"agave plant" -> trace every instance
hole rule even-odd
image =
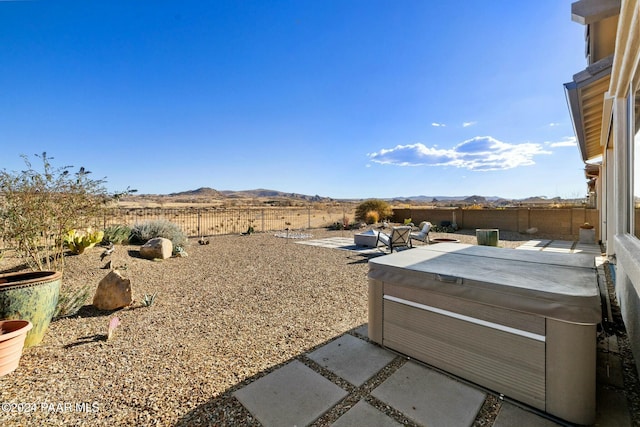
[[[73,292],[61,292],[59,298],[53,317],[55,319],[72,316],[78,312],[82,306],[84,306],[91,294],[91,289],[88,285]]]
[[[150,307],[154,303],[157,293],[153,293],[155,294],[145,294],[143,297],[142,302],[141,302],[144,307]]]

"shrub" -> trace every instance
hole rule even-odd
[[[65,244],[73,254],[79,254],[101,242],[104,236],[104,231],[96,230],[89,228],[88,229],[79,231],[74,229],[70,230],[64,237]]]
[[[378,216],[378,221],[381,219],[385,219],[391,217],[393,213],[391,206],[386,202],[382,200],[376,199],[369,199],[359,204],[356,208],[355,214],[356,220],[368,222],[366,220],[367,213],[373,211],[377,212]]]
[[[174,247],[183,246],[187,243],[187,235],[182,231],[178,225],[167,220],[152,220],[135,224],[131,230],[131,240],[133,243],[142,244],[153,238],[161,237],[171,240]]]
[[[365,223],[370,224],[374,224],[379,222],[379,215],[377,211],[371,211],[367,212],[364,219]]]
[[[91,225],[100,214],[110,200],[123,194],[109,195],[103,185],[104,180],[94,180],[89,178],[90,172],[81,166],[76,173],[71,173],[71,166],[56,168],[51,163],[52,158],[43,153],[35,156],[42,162],[42,168],[38,170],[33,167],[26,156],[22,156],[26,166],[21,172],[0,171],[0,239],[11,245],[33,270],[63,270],[65,246],[64,239],[67,232],[72,229]]]
[[[132,230],[129,226],[120,224],[108,226],[104,231],[104,236],[102,242],[104,243],[123,244],[128,242],[130,238]]]

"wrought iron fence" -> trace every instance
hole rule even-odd
[[[231,234],[246,232],[251,226],[255,232],[265,232],[289,229],[296,230],[325,227],[338,222],[343,222],[344,217],[352,221],[354,217],[354,208],[344,206],[330,206],[323,208],[310,206],[304,207],[290,207],[274,208],[266,207],[226,208],[204,207],[174,208],[124,208],[120,207],[109,209],[105,214],[102,226],[106,228],[110,225],[122,224],[130,226],[149,220],[167,220],[179,225],[184,232],[190,237],[197,237],[214,235]]]

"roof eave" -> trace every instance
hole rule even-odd
[[[566,97],[576,137],[583,161],[587,161],[601,154],[601,150],[595,151],[589,148],[590,145],[585,132],[585,116],[589,116],[588,113],[596,108],[600,109],[604,109],[604,102],[606,89],[599,90],[594,94],[602,101],[595,104],[593,102],[583,103],[583,91],[589,90],[589,96],[594,97],[593,88],[597,88],[597,83],[604,79],[610,79],[613,58],[613,54],[591,65],[584,70],[574,75],[572,81],[564,84]],[[597,132],[599,141],[600,137],[602,124],[601,114],[599,122],[595,124],[601,129]],[[600,142],[596,147],[600,147]],[[593,122],[589,125],[594,126]]]

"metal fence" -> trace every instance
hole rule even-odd
[[[329,206],[322,208],[311,206],[305,207],[292,207],[274,208],[266,207],[254,208],[250,207],[240,208],[191,207],[187,208],[124,208],[120,207],[109,209],[105,214],[102,226],[106,228],[110,225],[122,224],[130,226],[143,222],[153,220],[167,220],[179,225],[184,232],[190,237],[196,237],[216,235],[242,233],[247,231],[251,226],[257,232],[265,232],[289,229],[298,230],[325,227],[338,222],[342,222],[344,217],[352,221],[354,217],[354,207],[340,206]]]

